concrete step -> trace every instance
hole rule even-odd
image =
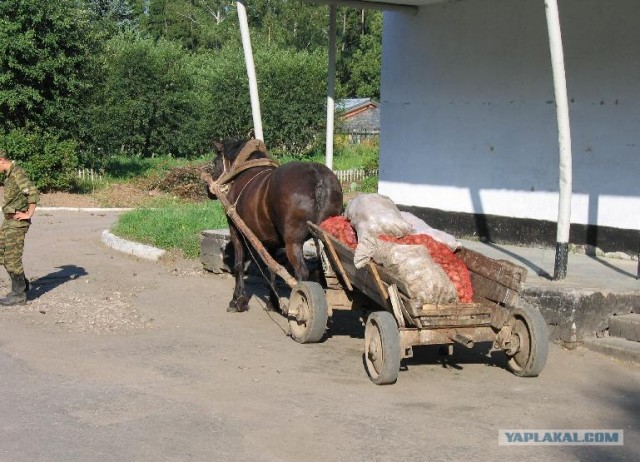
[[[611,316],[609,319],[609,335],[612,337],[617,337],[633,341],[640,342],[640,314],[626,314],[628,315],[616,316]]]
[[[593,351],[605,354],[623,361],[628,361],[640,364],[640,342],[632,341],[616,337],[604,337],[585,340],[583,346]]]

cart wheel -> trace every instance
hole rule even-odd
[[[510,369],[516,376],[525,377],[535,377],[539,375],[546,363],[548,355],[548,330],[545,320],[538,310],[527,304],[523,304],[513,310],[506,324],[511,327],[511,334],[512,338],[510,348],[505,351],[509,360],[508,364]]]
[[[399,335],[398,327],[395,318],[389,312],[383,311],[375,311],[368,317],[365,328],[365,341],[364,362],[371,381],[378,385],[389,384],[396,382],[399,372],[401,359]]]
[[[292,290],[290,298],[288,312],[290,332],[293,339],[299,343],[315,343],[322,339],[327,325],[328,315],[328,311],[325,292],[321,285],[315,282],[309,281],[302,281]]]

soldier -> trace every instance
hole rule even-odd
[[[6,298],[0,299],[0,304],[6,306],[22,304],[26,303],[26,294],[29,284],[24,274],[22,259],[25,236],[31,224],[31,219],[34,213],[39,197],[38,191],[28,177],[25,171],[14,162],[6,157],[6,151],[0,148],[0,173],[4,173],[5,177],[4,184],[4,200],[2,208],[4,219],[0,228],[0,262],[6,269],[11,279],[11,289]]]

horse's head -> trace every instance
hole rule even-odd
[[[216,154],[213,163],[213,169],[212,176],[215,181],[224,173],[227,173],[238,167],[244,162],[255,159],[264,158],[269,158],[263,142],[259,140],[252,139],[248,140],[240,139],[228,139],[223,142],[214,142],[214,147]]]
[[[211,183],[217,181],[222,178],[223,183],[224,181],[223,175],[231,175],[234,170],[239,167],[245,162],[249,160],[264,158],[269,158],[263,142],[259,140],[252,139],[248,140],[238,139],[228,139],[223,142],[215,141],[213,145],[215,151],[215,155],[208,172],[203,172],[202,178],[208,185],[207,190],[208,196],[212,199],[216,198],[210,188]]]

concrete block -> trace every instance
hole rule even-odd
[[[593,351],[605,354],[620,360],[634,362],[640,364],[640,342],[636,342],[614,337],[603,337],[605,338],[588,339],[583,344],[584,347]]]
[[[233,247],[230,242],[229,229],[221,229],[219,230],[206,230],[201,232],[200,242],[201,246],[200,258],[204,268],[205,269],[214,273],[232,272],[234,254]]]
[[[626,315],[609,317],[609,335],[613,337],[618,337],[633,341],[640,342],[640,314],[628,314]]]
[[[571,288],[527,287],[521,294],[526,300],[538,307],[554,334],[553,340],[558,340],[565,342],[582,341],[590,338],[603,337],[609,326],[609,320],[612,315],[620,316],[640,312],[640,291],[615,291],[603,289],[579,289]],[[572,331],[574,323],[576,331]]]

